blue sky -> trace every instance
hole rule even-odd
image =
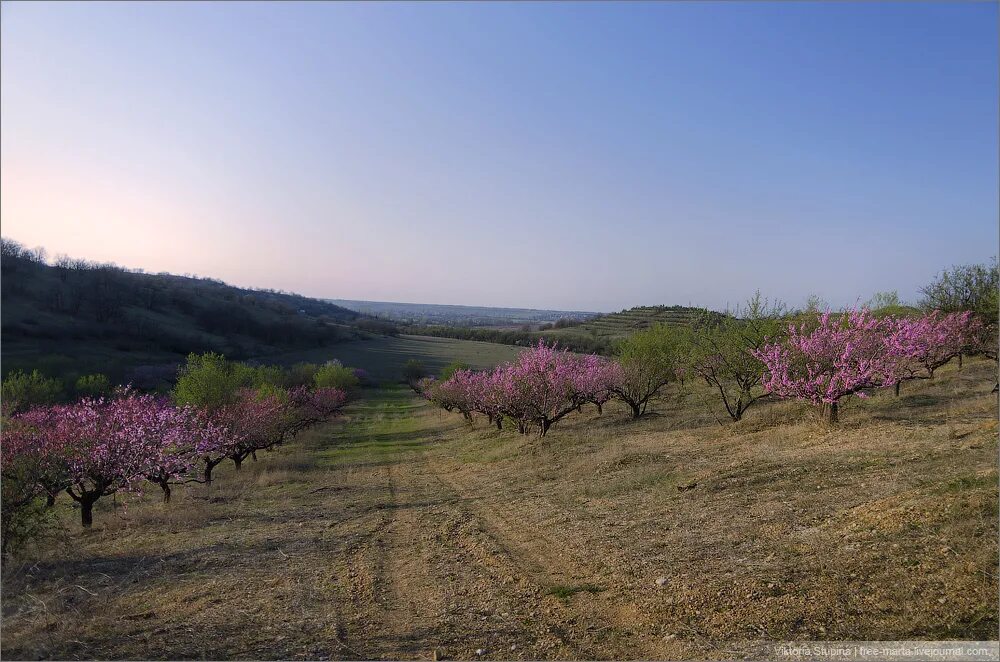
[[[234,284],[282,288],[320,297],[598,310],[653,304],[693,304],[722,308],[760,291],[796,305],[813,293],[838,307],[892,288],[911,301],[920,286],[949,264],[984,261],[998,252],[998,4],[923,3],[305,4],[232,3],[52,4],[5,2],[2,7],[2,134],[2,233],[32,246],[151,270],[216,276]]]

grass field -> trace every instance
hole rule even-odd
[[[345,365],[362,368],[368,371],[374,379],[381,381],[397,381],[401,379],[403,365],[410,359],[420,360],[434,374],[453,361],[461,361],[477,369],[490,368],[501,362],[514,358],[521,348],[491,343],[444,338],[405,335],[397,337],[381,336],[369,340],[345,342],[323,348],[285,353],[262,358],[263,361],[288,364],[300,361],[323,362],[332,359],[338,359]]]
[[[997,421],[992,364],[973,361],[960,372],[948,365],[934,381],[906,384],[899,399],[889,392],[845,406],[838,428],[823,427],[797,402],[754,407],[740,424],[719,425],[707,407],[709,390],[670,391],[654,405],[657,415],[633,422],[613,406],[600,417],[589,408],[560,422],[544,440],[496,430],[479,421],[474,430],[398,386],[371,391],[349,408],[344,420],[319,428],[237,472],[224,464],[213,487],[180,487],[168,508],[151,495],[127,507],[99,501],[94,531],[79,532],[68,498],[57,505],[67,531],[3,569],[3,657],[10,658],[297,659],[484,659],[732,658],[756,640],[991,639],[997,632]]]

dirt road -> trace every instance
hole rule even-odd
[[[354,537],[337,564],[352,609],[341,628],[345,649],[361,657],[479,657],[532,658],[549,657],[599,659],[620,656],[625,644],[640,657],[658,657],[652,632],[636,638],[637,609],[616,599],[613,576],[598,558],[579,547],[580,541],[551,537],[542,526],[527,526],[525,510],[535,510],[531,494],[490,498],[432,451],[435,431],[424,429],[421,443],[384,462],[361,466],[349,472],[350,490],[367,491],[367,512],[343,524],[340,532]],[[390,429],[413,414],[405,407],[386,407],[374,413],[369,430]],[[409,443],[409,431],[375,434],[377,444]],[[365,439],[364,420],[359,418],[350,433]],[[423,422],[436,426],[442,422],[436,412]]]

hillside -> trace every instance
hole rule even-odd
[[[700,316],[712,318],[721,318],[722,314],[704,309],[680,306],[649,306],[633,308],[616,313],[597,316],[586,321],[578,322],[566,317],[554,322],[517,329],[505,328],[477,328],[446,325],[408,326],[405,331],[412,334],[454,338],[523,346],[531,345],[539,341],[554,342],[573,351],[588,353],[612,354],[615,342],[631,334],[659,323],[672,324],[685,324]]]
[[[385,302],[353,300],[329,299],[330,302],[351,310],[387,319],[394,322],[413,325],[493,326],[517,326],[528,324],[550,323],[559,320],[587,320],[600,315],[594,312],[458,305]]]
[[[391,331],[389,325],[327,302],[289,293],[232,287],[218,280],[132,271],[113,265],[61,259],[53,265],[46,264],[38,253],[25,250],[15,242],[4,240],[0,270],[0,287],[3,370],[36,368],[51,375],[97,371],[120,377],[127,368],[147,364],[158,365],[179,360],[190,352],[218,351],[236,359],[318,346],[366,336],[365,329]]]
[[[676,325],[689,323],[697,317],[705,315],[721,317],[721,313],[716,313],[705,309],[681,306],[639,306],[619,312],[598,316],[579,325],[562,329],[552,329],[553,333],[590,335],[599,338],[618,339],[660,323]]]

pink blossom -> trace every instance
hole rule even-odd
[[[804,323],[800,326],[790,325],[787,338],[781,343],[773,343],[753,352],[754,356],[764,363],[766,369],[762,383],[767,391],[780,398],[793,398],[830,406],[831,419],[836,417],[836,404],[847,395],[860,394],[863,390],[891,385],[897,378],[898,364],[886,340],[896,326],[895,319],[874,317],[867,309],[849,311],[837,316],[827,313],[820,316],[814,328]]]

